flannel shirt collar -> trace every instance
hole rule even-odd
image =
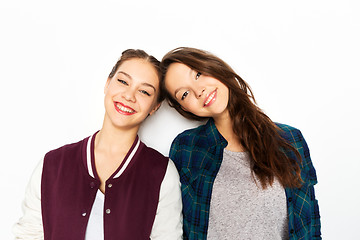
[[[221,145],[224,149],[226,147],[228,143],[226,139],[222,136],[216,127],[213,118],[210,118],[207,122],[205,126],[205,130],[210,148],[212,146],[217,146]]]

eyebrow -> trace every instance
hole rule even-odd
[[[152,85],[148,83],[145,82],[140,84],[146,86],[153,88],[154,92],[156,92],[156,88]]]
[[[182,87],[181,87],[175,90],[175,99],[177,94],[181,89]],[[189,73],[188,72],[190,79],[191,77],[191,75],[194,70],[190,68]]]
[[[120,73],[126,76],[132,80],[132,77],[127,73],[122,71],[118,71],[118,73]]]
[[[151,84],[146,82],[142,82],[141,85],[147,86],[153,88],[156,93],[156,88]],[[134,80],[133,79],[128,73],[121,71],[117,72],[121,74],[122,74],[129,78],[130,80]]]

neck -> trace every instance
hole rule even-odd
[[[222,116],[213,119],[216,127],[222,136],[227,140],[228,144],[226,148],[228,150],[236,152],[241,152],[245,151],[245,150],[241,143],[239,138],[235,133],[233,130],[232,120],[228,111],[227,110],[226,114],[222,114]]]
[[[95,149],[107,152],[111,154],[115,154],[121,152],[127,152],[130,148],[134,142],[138,132],[138,127],[128,128],[127,129],[117,128],[111,125],[106,123],[108,121],[104,121],[103,126],[97,135],[95,139]]]

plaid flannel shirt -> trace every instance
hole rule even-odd
[[[202,240],[206,239],[208,226],[210,203],[213,183],[220,167],[223,156],[223,149],[227,146],[227,142],[221,135],[216,128],[212,118],[206,124],[193,129],[187,130],[177,136],[173,141],[170,152],[170,157],[174,162],[178,170],[180,175],[183,203],[183,217],[184,239],[197,240]],[[307,145],[300,131],[292,127],[282,124],[276,124],[281,130],[281,136],[294,146],[299,152],[302,158],[300,165],[301,171],[301,176],[304,182],[301,188],[295,189],[286,188],[287,207],[289,219],[289,239],[321,239],[320,226],[320,218],[318,204],[314,192],[314,186],[317,182],[316,173],[311,161]],[[287,152],[291,157],[295,157],[292,152]]]

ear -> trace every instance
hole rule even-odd
[[[154,113],[160,108],[161,104],[162,103],[159,103],[156,105],[155,106],[153,109],[149,114],[150,115],[152,115]]]
[[[108,78],[104,87],[104,94],[106,94],[108,88],[111,80],[112,79]]]

